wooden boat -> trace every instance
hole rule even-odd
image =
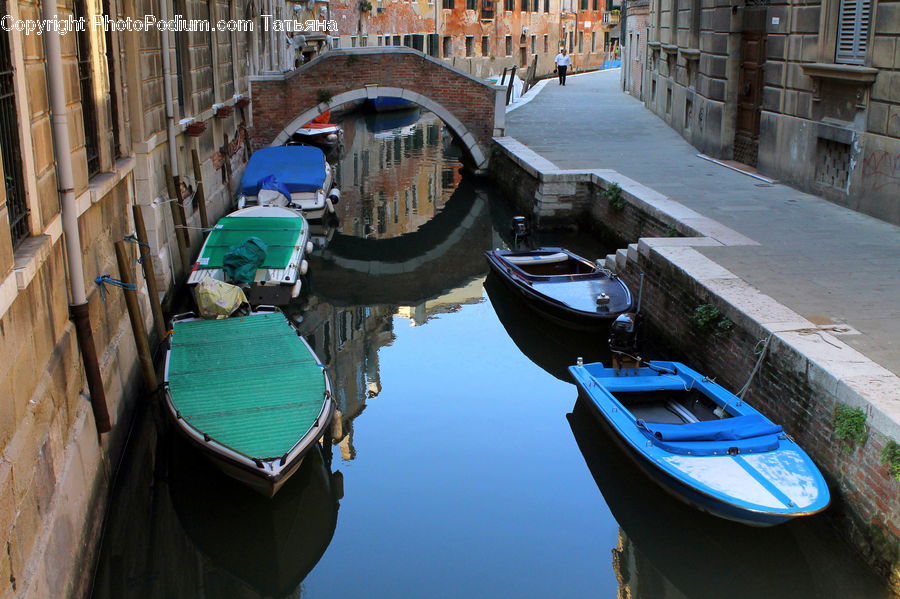
[[[215,320],[202,320],[191,315],[173,320],[170,344],[166,359],[164,386],[168,410],[180,431],[216,463],[224,472],[269,497],[273,496],[301,464],[305,455],[327,431],[335,409],[327,373],[311,347],[281,312],[258,310],[247,315]]]
[[[604,368],[602,363],[578,364],[568,368],[576,383],[586,396],[588,404],[635,461],[658,483],[677,497],[702,510],[723,518],[755,526],[768,526],[820,512],[829,505],[830,495],[822,475],[807,454],[777,425],[725,389],[680,363],[654,361],[643,367],[626,369]]]
[[[326,111],[302,127],[296,130],[292,136],[292,141],[297,143],[313,145],[325,149],[330,149],[340,143],[343,137],[343,130],[341,126],[335,123],[330,122],[331,116],[331,111]]]
[[[619,315],[631,310],[633,302],[631,292],[621,279],[596,264],[562,248],[542,248],[528,251],[494,250],[484,252],[492,269],[513,289],[522,295],[532,307],[564,325],[578,328],[591,327],[608,327],[611,320]]]
[[[262,148],[253,153],[243,174],[238,190],[237,209],[253,206],[273,206],[290,208],[301,211],[304,217],[310,220],[318,220],[335,212],[334,204],[340,199],[340,193],[335,185],[333,169],[326,160],[323,151],[318,147],[294,145]]]
[[[251,305],[285,305],[293,298],[298,296],[302,286],[301,276],[307,273],[308,264],[304,256],[313,249],[309,240],[310,230],[307,220],[296,211],[283,207],[255,206],[234,212],[219,220],[209,234],[188,279],[188,285],[195,285],[209,277],[246,287],[247,296]],[[267,250],[264,260],[259,266],[252,282],[233,281],[226,272],[225,258],[231,249],[251,238],[259,238],[266,244]]]
[[[407,109],[416,106],[414,102],[400,97],[384,96],[379,96],[366,102],[377,112],[381,112]]]

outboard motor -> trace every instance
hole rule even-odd
[[[514,249],[517,249],[519,241],[524,241],[530,234],[526,218],[523,216],[516,216],[512,218],[511,225],[511,233],[514,239]]]
[[[625,368],[636,368],[640,366],[641,360],[639,355],[640,347],[640,332],[641,316],[640,312],[643,284],[643,274],[641,274],[637,305],[635,311],[619,315],[613,322],[610,328],[610,335],[608,341],[609,348],[612,354],[612,367],[618,369]]]

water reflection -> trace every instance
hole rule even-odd
[[[139,426],[125,459],[134,467],[121,482],[114,495],[92,596],[99,598],[194,599],[198,597],[261,598],[298,598],[303,595],[302,581],[323,556],[334,534],[343,485],[341,472],[331,472],[330,446],[309,451],[300,468],[273,499],[267,499],[226,476],[172,430],[156,436],[156,421],[163,421],[155,406]]]
[[[755,528],[713,517],[678,501],[643,474],[596,419],[580,398],[568,419],[577,444],[594,479],[620,529],[612,563],[619,586],[618,597],[635,597],[703,599],[754,599],[780,597],[799,599],[883,596],[872,576],[856,563],[849,563],[835,571],[820,556],[810,555],[795,535],[795,523],[767,528]],[[827,526],[820,515],[815,522],[798,524],[817,527]],[[855,571],[856,575],[850,575],[851,587],[846,589],[847,573]]]

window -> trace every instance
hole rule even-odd
[[[511,56],[512,54],[512,37],[508,35],[506,36],[505,37],[505,52],[506,56]]]
[[[478,0],[466,0],[466,8],[470,10],[477,10],[478,6]]]
[[[530,0],[520,0],[520,10],[526,13],[529,9]]]
[[[584,11],[586,11],[588,8],[588,0],[580,0],[580,9]]]
[[[331,38],[332,40],[332,48],[337,49],[341,48],[340,47],[340,38],[336,36]]]
[[[353,48],[357,47],[357,37],[355,36],[351,36],[350,39],[350,47]]]
[[[530,50],[531,54],[535,54],[536,52],[536,35],[531,35],[530,46]]]
[[[10,231],[14,250],[30,233],[22,167],[14,82],[14,69],[9,40],[10,33],[0,31],[0,146],[2,146],[2,162]],[[0,2],[0,12],[7,14],[7,2],[4,0]]]
[[[359,40],[360,44],[360,47],[367,47],[368,45],[368,36],[360,36]]]
[[[514,9],[514,0],[505,0],[504,5],[506,11],[513,11]]]
[[[482,56],[490,56],[490,40],[489,36],[482,36],[481,45],[481,52]]]
[[[590,52],[593,53],[596,51],[596,32],[591,32],[591,37]]]
[[[445,9],[453,9],[455,0],[442,0],[442,7]]]
[[[377,35],[377,43],[376,41],[377,46],[383,46],[384,44],[384,40],[383,36],[379,35],[378,37]]]
[[[438,57],[439,41],[439,36],[436,34],[429,34],[427,42],[428,48],[427,52],[430,56],[434,57]]]
[[[465,47],[466,57],[470,57],[474,56],[474,36],[466,36],[465,41]]]
[[[392,45],[397,46],[401,46],[402,44],[402,37],[399,35],[394,35],[393,37],[393,41]]]
[[[108,74],[110,94],[109,101],[110,108],[111,138],[112,150],[111,155],[115,160],[123,155],[120,146],[119,121],[119,114],[116,71],[114,55],[113,34],[112,28],[106,28],[105,32],[106,52],[105,56]],[[109,0],[104,0],[103,5],[103,13],[111,16]]]
[[[544,11],[545,13],[549,13],[550,11],[550,0],[544,0]]]
[[[593,11],[597,11],[599,8],[599,0],[592,0],[592,9]]]
[[[88,176],[94,176],[100,172],[99,148],[98,143],[98,126],[94,98],[93,81],[90,51],[89,30],[84,27],[84,31],[76,31],[76,45],[78,74],[81,96],[81,103],[84,131]],[[88,21],[88,17],[83,0],[76,0],[74,4],[73,16],[77,20],[82,18]]]
[[[535,12],[539,12],[540,10],[540,0],[533,0],[532,7],[532,11]]]
[[[578,51],[579,53],[583,53],[584,47],[584,32],[579,30],[578,35]]]
[[[443,50],[442,54],[444,58],[451,56],[452,48],[452,38],[449,36],[445,36],[443,39]]]
[[[852,64],[863,65],[865,61],[870,23],[871,5],[871,0],[841,0],[837,36],[835,62],[845,64]]]

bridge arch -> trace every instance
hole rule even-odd
[[[414,49],[402,47],[367,47],[328,51],[290,73],[255,77],[252,82],[253,142],[256,147],[284,144],[295,130],[326,110],[351,102],[385,96],[404,98],[434,113],[446,123],[462,142],[479,170],[486,169],[490,155],[489,144],[491,137],[502,135],[505,124],[505,89],[483,81]],[[298,115],[294,110],[303,109]]]

